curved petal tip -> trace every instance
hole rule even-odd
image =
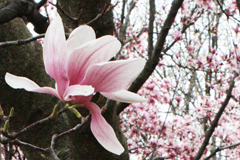
[[[37,89],[40,88],[36,83],[29,79],[25,77],[16,76],[12,74],[8,73],[6,73],[5,78],[6,83],[10,86],[15,89],[24,89],[28,91],[32,91]]]
[[[124,151],[124,149],[120,142],[119,142],[113,129],[107,122],[103,117],[101,114],[101,111],[99,107],[95,104],[91,102],[87,102],[86,104],[85,102],[83,107],[88,108],[92,116],[91,125],[91,129],[93,134],[99,143],[108,151],[118,155],[122,154]]]

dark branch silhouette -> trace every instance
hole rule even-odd
[[[240,145],[240,143],[238,143],[228,146],[219,148],[221,147],[216,147],[218,148],[214,150],[209,156],[204,159],[205,160],[207,160],[214,156],[215,156],[216,153],[223,150],[227,149],[231,149],[232,148]]]
[[[150,4],[149,10],[150,14],[149,21],[148,36],[148,55],[150,58],[153,50],[153,32],[155,17],[156,8],[155,5],[155,1],[153,0],[149,0],[149,6]]]
[[[40,33],[38,34],[45,33],[47,28],[49,24],[47,20],[49,19],[40,14],[38,10],[43,4],[42,0],[39,4],[23,0],[13,0],[10,4],[0,10],[0,24],[2,24],[10,21],[18,17],[26,17],[27,21],[33,24],[35,32]]]
[[[45,34],[42,34],[35,36],[28,39],[22,40],[11,41],[5,42],[0,42],[0,47],[13,46],[23,45],[31,42],[36,40],[40,38],[42,38],[46,35]]]

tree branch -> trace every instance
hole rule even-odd
[[[2,24],[8,22],[17,17],[22,17],[26,11],[28,7],[28,2],[27,2],[23,0],[19,0],[21,1],[14,0],[14,1],[5,7],[1,9],[0,10],[0,24]]]
[[[217,152],[227,149],[231,149],[232,148],[240,145],[240,143],[238,143],[228,146],[220,148],[219,147],[212,152],[209,156],[204,159],[205,160],[207,160],[214,156]]]
[[[154,26],[155,14],[155,0],[149,0],[149,6],[150,4],[149,10],[150,14],[149,21],[148,36],[148,55],[150,58],[153,51],[153,30]]]
[[[239,22],[240,22],[240,21],[231,15],[230,15],[224,10],[222,4],[218,1],[220,0],[217,0],[217,2],[220,7],[221,11],[225,14],[227,18],[231,17],[235,20]],[[239,10],[239,2],[240,4],[239,0],[237,0],[237,6]]]
[[[127,0],[123,0],[122,4],[123,2],[122,7],[121,14],[120,27],[121,29],[125,16],[125,7]]]
[[[40,38],[42,38],[46,35],[45,34],[41,34],[39,35],[38,35],[34,37],[33,37],[23,40],[10,41],[6,42],[0,42],[0,47],[13,46],[23,45],[31,42],[36,40]]]
[[[88,22],[87,21],[87,25],[88,25],[92,26],[93,24],[94,23],[101,19],[102,17],[110,11],[112,11],[112,9],[119,3],[117,2],[116,4],[112,6],[113,5],[107,4],[106,5],[103,11],[101,12],[103,13],[99,13],[95,18]]]
[[[39,151],[45,154],[47,154],[53,158],[55,160],[59,160],[59,159],[52,148],[50,147],[51,148],[47,148],[45,149],[31,144],[24,142],[23,142],[17,139],[16,139],[11,143],[18,145],[18,146],[22,146],[29,147],[35,150],[35,151]]]
[[[45,4],[46,4],[47,0],[41,0],[36,6],[37,11],[38,10]]]
[[[5,137],[0,138],[0,142],[4,144],[9,144],[7,143],[16,144],[14,145],[29,147],[35,150],[35,151],[39,151],[43,153],[45,153],[52,157],[55,160],[59,160],[59,159],[54,151],[55,146],[58,139],[74,132],[81,130],[84,126],[90,122],[91,118],[91,116],[90,115],[85,118],[82,118],[82,122],[81,124],[77,124],[75,127],[68,130],[59,134],[54,134],[52,137],[51,143],[50,147],[46,148],[46,149],[21,141],[17,139],[18,136],[24,133],[35,126],[43,123],[50,120],[54,120],[53,119],[50,114],[50,116],[47,117],[32,124],[18,132],[14,132],[9,134],[7,133],[2,133]],[[57,113],[57,115],[59,115],[67,111],[69,109],[64,108]],[[12,140],[14,141],[11,141]]]
[[[81,124],[77,124],[75,127],[68,130],[59,134],[56,134],[52,136],[51,145],[50,149],[51,148],[54,149],[55,147],[55,145],[58,139],[62,137],[72,133],[80,130],[86,125],[90,122],[91,118],[90,114],[89,116],[88,116],[82,120],[82,123]]]
[[[132,0],[129,5],[129,6],[126,17],[125,18],[125,23],[121,23],[119,34],[118,38],[122,44],[126,43],[124,41],[126,36],[126,32],[130,19],[130,17],[131,13],[135,6],[137,2]],[[123,19],[120,21],[123,22]]]
[[[235,72],[234,76],[230,84],[229,88],[227,92],[227,95],[219,110],[211,124],[210,128],[207,131],[205,135],[205,138],[199,150],[198,151],[197,155],[195,156],[195,160],[199,160],[201,157],[203,153],[206,148],[206,146],[207,146],[212,135],[212,134],[217,126],[219,120],[223,112],[232,96],[231,95],[234,85],[234,81],[235,79],[238,75],[239,74]]]
[[[0,42],[0,47],[13,46],[17,46],[26,44],[36,40],[40,38],[44,38],[45,36],[45,34],[41,34],[27,39],[22,40],[10,41],[4,42]],[[65,33],[66,38],[70,37],[69,36],[69,33]]]
[[[23,142],[17,139],[16,138],[13,142],[13,144],[20,146],[23,146],[32,148],[36,151],[39,151],[43,153],[47,153],[46,149],[33,145],[25,142]]]
[[[133,92],[137,92],[148,78],[153,72],[158,63],[160,57],[161,59],[163,55],[161,54],[166,38],[171,27],[177,14],[178,10],[181,6],[183,2],[183,0],[174,0],[172,4],[172,6],[168,15],[166,19],[163,27],[161,31],[155,46],[155,48],[151,57],[150,56],[143,70],[136,80],[132,83],[128,90]],[[130,104],[124,103],[119,103],[117,106],[117,114],[119,114]]]
[[[10,21],[18,17],[22,17],[25,16],[29,22],[31,22],[34,26],[34,30],[38,33],[45,33],[49,23],[47,22],[48,18],[41,15],[38,11],[39,4],[34,3],[26,0],[13,0],[10,4],[0,10],[0,24],[2,24]],[[42,5],[41,3],[40,5]]]

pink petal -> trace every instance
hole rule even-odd
[[[58,94],[56,90],[50,87],[40,87],[33,81],[25,77],[16,76],[12,74],[8,73],[6,73],[5,78],[6,83],[10,86],[15,89],[26,89],[24,90],[32,92],[43,93],[50,94],[55,96],[61,100],[62,100]]]
[[[133,59],[124,60],[105,62],[107,63],[101,63],[93,65],[88,69],[83,81],[80,83],[83,85],[91,85],[95,88],[95,92],[115,92],[121,90],[125,90],[139,74],[142,70],[145,64],[145,60],[141,58],[135,58]]]
[[[103,117],[101,114],[101,111],[99,107],[95,104],[91,102],[87,102],[86,104],[85,102],[83,107],[88,108],[92,116],[91,125],[91,129],[93,134],[99,143],[107,150],[115,154],[119,155],[124,152],[124,149],[121,144],[118,140],[115,133],[113,129],[107,122]]]
[[[84,45],[73,51],[73,52],[70,56],[68,62],[68,76],[70,80],[70,85],[77,84],[79,84],[82,80],[86,72],[87,68],[91,65],[96,63],[105,62],[111,59],[119,50],[121,46],[120,42],[114,37],[112,36],[104,36],[100,38],[89,42],[84,44]]]
[[[122,102],[131,103],[147,102],[148,100],[145,98],[135,93],[129,91],[123,90],[119,90],[121,91],[113,92],[101,92],[102,95],[110,99]]]
[[[94,31],[90,26],[84,25],[82,25],[73,30],[69,36],[68,40],[67,41],[67,54],[70,55],[73,50],[87,42],[91,41],[92,40],[96,39],[96,36]]]
[[[46,71],[56,82],[58,86],[58,90],[61,97],[62,96],[65,90],[68,85],[68,81],[66,72],[67,56],[66,52],[67,50],[67,46],[65,38],[64,30],[62,22],[60,16],[57,14],[55,18],[51,23],[48,28],[46,32],[43,48],[43,57]]]
[[[64,94],[64,99],[65,101],[69,101],[69,102],[73,100],[72,98],[74,98],[74,96],[78,96],[89,97],[87,96],[93,95],[94,92],[94,88],[92,86],[88,86],[84,85],[85,86],[79,85],[71,85],[73,86],[69,86],[66,90]],[[86,102],[85,100],[84,102]]]

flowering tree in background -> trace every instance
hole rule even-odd
[[[147,64],[143,72],[136,81],[144,82],[147,72],[150,76],[139,91],[139,93],[148,97],[149,102],[128,107],[120,114],[121,120],[121,127],[128,140],[129,153],[131,158],[148,159],[200,159],[201,157],[207,159],[239,159],[239,127],[238,122],[239,118],[238,77],[239,72],[238,57],[238,52],[239,13],[236,1],[175,1],[171,2],[167,1],[148,1],[124,1],[118,6],[125,9],[125,13],[115,12],[118,18],[116,22],[118,30],[117,34],[119,38],[124,45],[123,50],[119,56],[123,58],[130,57],[143,57],[147,59]],[[131,85],[130,90],[137,91],[138,87]],[[126,31],[122,31],[127,24]],[[176,7],[180,7],[178,11]]]
[[[50,159],[177,159],[236,159],[240,157],[239,94],[239,24],[240,20],[239,13],[240,1],[205,0],[191,1],[176,0],[172,1],[145,0],[95,1],[72,1],[59,0],[56,5],[51,2],[43,1],[38,3],[30,2],[21,3],[14,1],[10,4],[1,2],[0,19],[0,50],[2,54],[0,73],[1,79],[0,87],[2,91],[0,98],[3,111],[2,117],[2,142],[5,159],[12,159],[15,153],[15,159],[24,159],[23,155],[30,159],[41,159],[41,155]],[[116,79],[129,86],[128,90],[147,98],[148,102],[132,104],[116,102],[134,102],[126,99],[111,90],[109,94],[97,88],[101,86],[107,87],[113,83],[102,82],[100,72],[94,69],[90,75],[84,72],[89,66],[77,67],[80,71],[72,71],[91,77],[83,80],[74,74],[68,76],[79,80],[80,85],[90,85],[97,90],[93,91],[91,87],[70,87],[76,84],[73,79],[69,78],[72,82],[62,90],[58,86],[54,92],[51,88],[46,92],[55,96],[63,102],[79,100],[92,114],[100,111],[93,111],[83,104],[97,104],[102,110],[102,115],[114,130],[117,138],[124,148],[124,152],[120,156],[112,153],[121,153],[112,148],[107,148],[103,141],[96,141],[95,137],[99,140],[93,127],[91,132],[89,124],[91,118],[83,107],[65,107],[57,99],[47,95],[41,95],[12,89],[4,82],[4,75],[8,72],[21,77],[16,77],[10,74],[6,74],[6,81],[14,88],[23,88],[29,91],[43,92],[36,83],[42,86],[55,86],[47,75],[42,62],[42,49],[36,39],[43,37],[48,25],[48,19],[38,12],[51,16],[51,10],[56,8],[61,15],[66,33],[69,33],[81,24],[89,24],[96,32],[96,38],[107,34],[115,35],[121,43],[121,51],[107,58],[112,58],[109,64],[115,64],[117,59],[132,62],[139,57],[146,60],[146,66],[142,69],[139,62],[132,66],[138,68],[131,72],[132,68],[121,70],[129,75],[122,79],[117,71],[112,79]],[[56,81],[59,86],[64,86],[59,79],[64,78],[64,72],[59,75],[54,73],[60,68],[55,66],[55,71],[50,71],[46,65],[51,64],[43,57],[47,73]],[[25,79],[28,83],[34,84],[32,88],[25,86],[19,86],[16,79],[21,80],[22,76],[30,78],[37,83]],[[39,35],[32,38],[23,22],[30,22]],[[142,71],[132,84],[128,84],[128,78],[138,74],[137,70]],[[72,61],[68,66],[83,66]],[[103,120],[97,120],[99,126],[106,124]],[[108,48],[112,50],[117,50],[113,45]],[[18,145],[24,154],[20,154],[19,148],[14,146]],[[80,112],[83,118],[77,118],[73,113],[79,117]],[[92,120],[96,124],[96,119],[92,115]],[[99,60],[93,56],[91,61]],[[25,6],[25,10],[17,9]],[[59,107],[53,107],[57,103]],[[8,12],[13,10],[17,12]]]

